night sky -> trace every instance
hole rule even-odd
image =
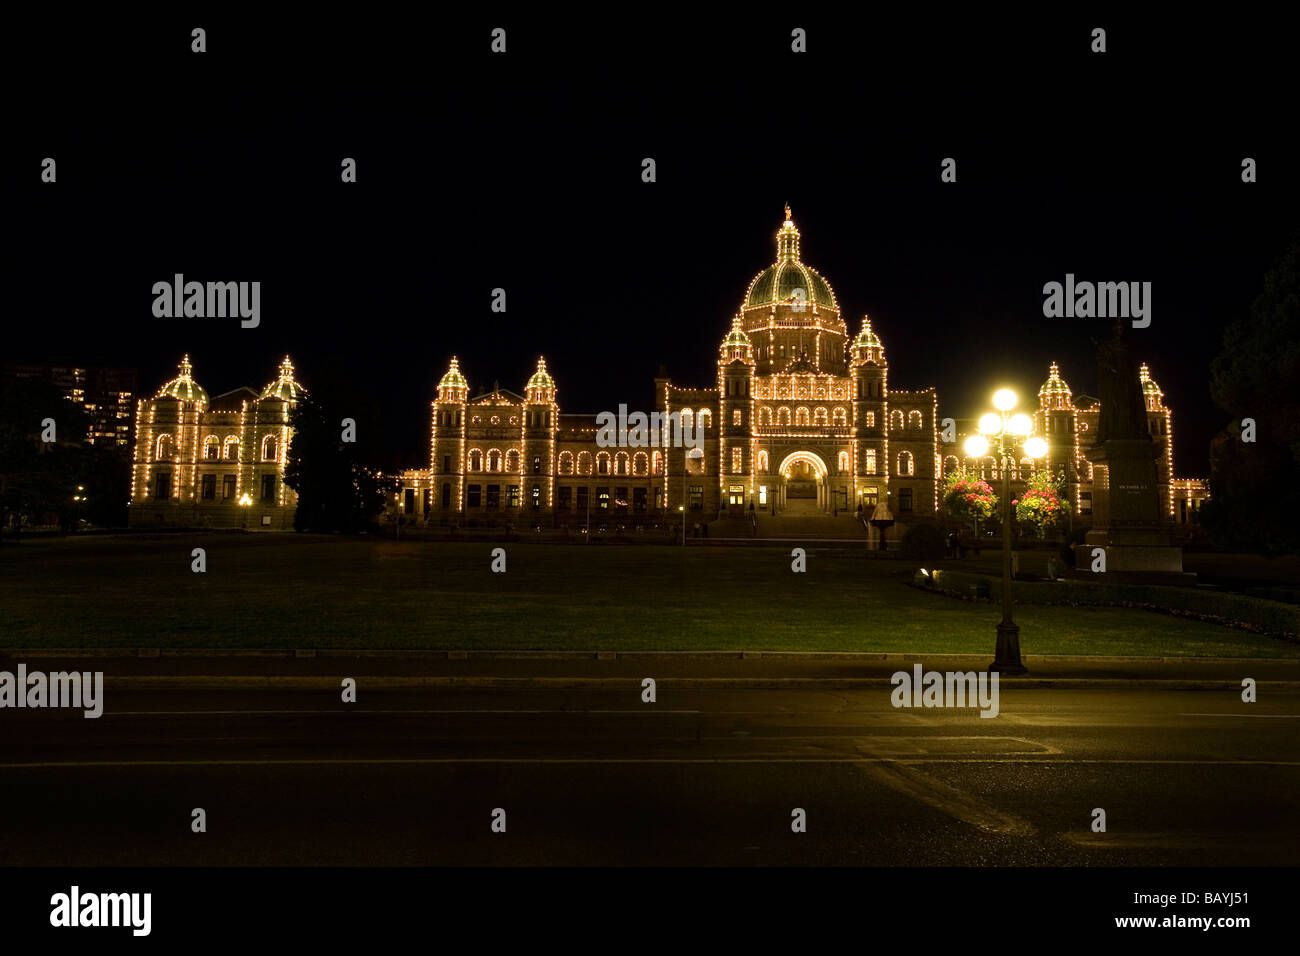
[[[1208,369],[1229,320],[1246,312],[1268,268],[1300,226],[1290,84],[1282,84],[1281,30],[1080,21],[845,22],[790,13],[785,23],[654,19],[629,23],[446,19],[419,26],[398,18],[366,23],[275,25],[208,18],[15,29],[4,72],[15,107],[4,125],[5,360],[95,362],[139,367],[142,390],[156,390],[186,351],[209,394],[269,382],[287,351],[310,389],[314,367],[349,373],[379,400],[388,464],[427,464],[428,401],[454,353],[475,390],[499,383],[518,392],[544,353],[567,412],[647,406],[660,364],[678,385],[713,386],[717,347],[752,277],[775,258],[774,236],[788,201],[802,235],[802,259],[830,281],[853,336],[868,312],[886,347],[894,388],[938,387],[941,415],[977,416],[995,387],[1011,383],[1030,401],[1053,359],[1076,393],[1097,391],[1092,339],[1109,334],[1108,322],[1042,317],[1043,284],[1074,273],[1079,280],[1153,282],[1153,324],[1128,333],[1174,409],[1178,475],[1205,475],[1209,440],[1223,422],[1209,398]],[[236,320],[154,319],[150,286],[179,272],[197,281],[262,281],[262,326],[245,331]],[[1109,25],[1108,54],[1088,53],[1091,26]],[[209,53],[190,54],[190,27],[207,25]],[[809,54],[789,53],[791,27],[809,29]],[[494,25],[509,30],[505,57],[487,52]],[[1242,157],[1258,159],[1260,183],[1240,183]],[[58,184],[38,182],[42,157],[57,158]],[[358,184],[338,181],[343,156],[358,160]],[[957,159],[958,183],[940,183],[939,162]],[[508,313],[489,311],[491,289],[507,289]],[[641,183],[641,158],[657,160],[658,182]]]

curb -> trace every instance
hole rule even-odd
[[[369,689],[400,689],[430,687],[461,688],[560,689],[641,688],[641,678],[503,677],[460,677],[422,676],[418,677],[364,676],[355,679]],[[312,690],[337,691],[343,675],[322,677],[204,676],[130,676],[114,677],[105,675],[105,684],[113,690],[187,689]],[[896,686],[890,678],[663,678],[656,678],[656,685],[687,689],[738,690],[780,689],[785,690],[846,690]],[[1140,689],[1241,691],[1240,681],[1224,680],[1105,678],[1007,678],[1007,685],[1029,689],[1095,687]],[[1258,686],[1284,690],[1300,690],[1300,681],[1260,681]]]
[[[911,662],[944,661],[980,662],[989,660],[990,653],[786,651],[737,650],[733,651],[621,651],[599,650],[575,651],[519,651],[396,649],[264,649],[108,648],[0,648],[0,658],[281,658],[361,658],[465,660],[658,660],[677,657],[704,660],[763,659],[785,661]],[[1114,663],[1235,665],[1246,664],[1293,665],[1300,669],[1300,658],[1206,657],[1186,657],[1026,654],[1021,657],[1027,663],[1097,664]]]

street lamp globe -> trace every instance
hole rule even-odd
[[[1048,443],[1042,438],[1037,436],[1026,440],[1024,447],[1025,452],[1031,459],[1036,459],[1044,457],[1047,453],[1048,449]]]
[[[964,447],[968,456],[972,458],[980,458],[986,453],[989,447],[988,441],[981,435],[972,435],[966,441]]]
[[[1004,388],[999,390],[994,394],[993,399],[994,406],[1000,411],[1008,411],[1017,405],[1017,397],[1011,389]]]
[[[1003,427],[1003,421],[1000,415],[993,413],[988,413],[980,417],[978,424],[978,430],[981,434],[995,436],[1001,434]]]
[[[1027,415],[1023,413],[1018,413],[1011,416],[1007,424],[1007,430],[1011,435],[1018,436],[1023,436],[1027,435],[1032,431],[1033,425],[1032,419]]]

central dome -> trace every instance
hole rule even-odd
[[[792,220],[788,204],[785,221],[777,234],[778,256],[776,262],[758,274],[748,287],[743,309],[780,305],[802,304],[839,311],[829,283],[816,271],[802,263],[799,258],[799,232]]]

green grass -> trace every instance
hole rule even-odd
[[[35,541],[0,548],[0,647],[97,647],[543,649],[990,652],[999,611],[994,605],[963,602],[908,587],[907,564],[867,559],[859,550],[810,547],[806,574],[791,573],[789,548],[506,544],[508,572],[489,572],[491,543],[402,542],[289,535],[188,535]],[[1206,623],[1131,608],[1018,607],[1023,653],[1300,657],[1297,645]],[[190,572],[192,547],[207,549],[207,573]]]

